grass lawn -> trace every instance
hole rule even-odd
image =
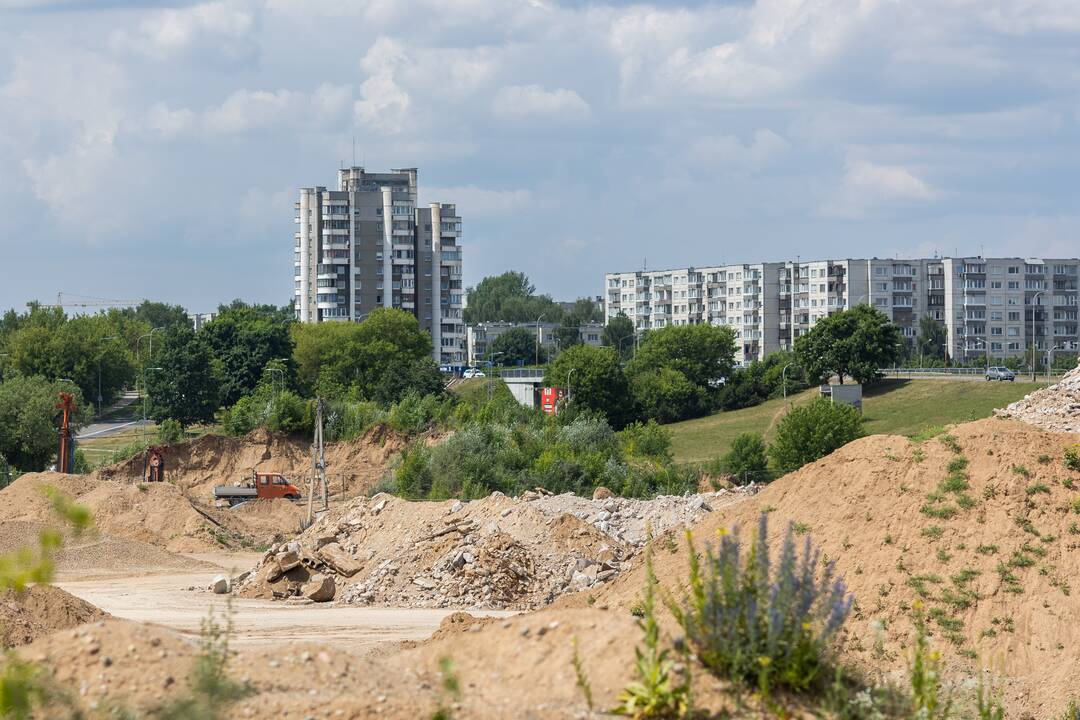
[[[990,416],[993,410],[1017,400],[1046,383],[1015,382],[1011,383],[945,380],[887,380],[867,390],[863,400],[864,428],[868,434],[890,434],[911,435],[929,426],[963,422]],[[783,415],[789,403],[807,402],[819,393],[815,388],[782,400],[771,400],[758,406],[667,425],[672,434],[675,459],[681,462],[698,462],[712,459],[726,452],[735,437],[744,432],[764,433],[767,441],[776,423]]]
[[[487,377],[466,379],[455,385],[451,388],[451,392],[467,403],[478,406],[487,402],[489,395],[489,380],[491,385],[490,391],[493,396],[503,393],[510,393],[504,382],[500,377]]]

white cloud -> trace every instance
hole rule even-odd
[[[256,128],[276,125],[288,117],[298,109],[300,98],[295,94],[287,90],[269,91],[259,91],[239,90],[230,95],[221,105],[207,110],[204,117],[205,128],[210,132],[224,134],[241,132]]]
[[[421,185],[422,203],[437,202],[454,203],[462,217],[490,218],[501,217],[508,217],[526,208],[533,200],[533,194],[528,189],[500,190],[483,189],[474,185],[443,187],[426,187]]]
[[[160,60],[167,60],[183,53],[196,52],[202,55],[213,55],[231,62],[241,62],[253,59],[259,50],[252,35],[256,25],[256,15],[248,3],[231,0],[221,0],[188,7],[156,11],[144,18],[135,30],[117,29],[109,37],[109,47],[118,52],[128,52]]]
[[[395,134],[403,131],[408,121],[411,102],[410,96],[395,80],[395,72],[409,61],[402,44],[390,38],[380,37],[372,46],[361,61],[361,69],[368,73],[368,77],[360,86],[361,99],[354,102],[354,115],[357,122],[369,129],[373,129],[389,134]]]
[[[591,113],[590,105],[575,91],[562,88],[548,91],[536,84],[521,86],[507,86],[499,89],[493,101],[493,111],[496,116],[504,118],[527,117],[538,117],[547,119],[576,120],[588,118]]]
[[[821,208],[823,215],[840,218],[861,218],[880,211],[887,211],[932,199],[935,195],[929,185],[903,166],[875,164],[866,160],[848,160],[839,194]]]
[[[736,135],[704,136],[691,142],[690,151],[685,157],[689,162],[711,166],[731,167],[744,170],[759,171],[770,165],[791,147],[790,142],[783,137],[768,128],[760,128],[755,131],[751,140],[744,144]]]

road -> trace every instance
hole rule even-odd
[[[143,421],[134,416],[137,408],[138,394],[130,391],[124,393],[120,399],[103,413],[104,419],[92,423],[81,429],[76,436],[76,440],[107,437],[131,428],[141,427],[149,423],[149,421]]]
[[[431,635],[452,610],[371,607],[325,604],[299,605],[263,600],[231,598],[234,633],[230,643],[249,646],[291,641],[315,641],[353,650],[364,650],[387,641],[421,640]],[[56,585],[119,618],[159,625],[190,635],[197,635],[211,608],[220,617],[226,612],[229,596],[215,595],[203,589],[211,580],[212,572],[176,572],[168,574],[141,574],[131,577],[110,577],[82,580],[62,577]],[[234,571],[252,566],[262,555],[254,552],[227,555],[191,555]],[[470,611],[472,615],[507,616],[515,613],[494,611]]]

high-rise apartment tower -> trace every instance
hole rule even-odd
[[[376,307],[399,308],[415,315],[421,327],[432,336],[436,362],[461,365],[465,360],[465,332],[462,316],[462,253],[460,243],[462,222],[453,203],[418,206],[417,169],[394,169],[387,173],[372,173],[359,166],[339,170],[338,190],[322,187],[302,188],[295,209],[294,297],[296,318],[303,322],[362,320]]]

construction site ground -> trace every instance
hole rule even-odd
[[[384,495],[344,499],[305,531],[287,529],[261,553],[212,551],[199,513],[182,501],[212,484],[214,467],[234,472],[250,461],[270,462],[277,439],[261,438],[235,448],[242,458],[208,453],[233,441],[209,440],[171,456],[202,466],[169,488],[138,490],[122,471],[68,484],[101,514],[100,534],[73,539],[60,558],[56,596],[39,598],[43,622],[27,622],[19,655],[44,664],[82,708],[147,710],[186,692],[201,623],[211,609],[231,613],[233,632],[229,674],[253,692],[224,711],[229,718],[429,718],[441,706],[460,718],[590,718],[573,661],[578,657],[596,708],[610,708],[634,674],[646,533],[651,527],[653,564],[660,584],[678,600],[690,566],[684,533],[689,528],[699,547],[734,528],[748,541],[764,514],[774,550],[790,527],[801,541],[811,537],[855,594],[854,610],[837,642],[838,658],[872,680],[905,684],[913,643],[912,612],[921,606],[927,617],[931,647],[943,657],[945,681],[963,718],[982,679],[999,690],[1007,718],[1060,718],[1071,698],[1080,700],[1080,593],[1071,586],[1080,575],[1080,469],[1072,459],[1080,447],[1080,433],[1066,431],[1080,416],[1077,370],[1055,391],[1034,395],[1005,415],[935,429],[917,436],[877,435],[863,438],[760,489],[641,501],[532,493],[514,499],[497,493],[477,501],[412,502]],[[695,703],[714,717],[820,717],[812,699],[783,697],[768,707],[737,706],[749,697],[695,665]],[[56,478],[39,474],[0,491],[0,552],[32,536],[48,516],[37,487]],[[315,575],[334,578],[333,602],[311,603],[303,590]],[[374,438],[340,453],[378,466],[383,444]],[[218,572],[237,580],[232,595],[214,595],[205,588]],[[256,512],[260,523],[292,523],[294,518],[271,505]],[[681,633],[664,608],[658,612],[666,643]],[[445,690],[448,667],[459,681],[460,695]]]
[[[68,569],[60,575],[55,585],[116,618],[155,625],[193,637],[200,632],[201,624],[211,611],[223,618],[230,605],[234,628],[233,642],[238,647],[296,641],[310,641],[354,651],[364,651],[380,643],[423,639],[431,635],[451,610],[312,604],[294,604],[211,594],[205,588],[216,574],[234,574],[260,559],[262,554],[244,553],[190,554],[193,569],[178,572],[173,567],[143,568],[131,573],[115,572],[105,576],[97,568],[85,574]],[[508,614],[492,611],[483,615],[498,616]]]

